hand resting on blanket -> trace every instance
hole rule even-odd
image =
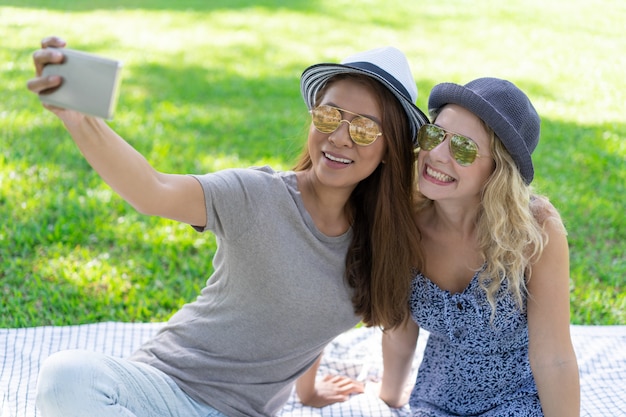
[[[296,391],[300,400],[303,405],[319,408],[332,404],[345,401],[349,399],[352,394],[364,393],[364,383],[343,375],[326,375],[320,378],[316,378],[322,357],[321,354],[316,361],[296,382]]]

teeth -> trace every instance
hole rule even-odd
[[[352,161],[348,159],[341,158],[335,157],[327,153],[324,153],[324,156],[330,160],[346,164],[350,164]]]
[[[426,173],[430,176],[431,176],[440,181],[445,182],[451,182],[455,179],[454,178],[442,173],[433,170],[429,167],[427,165],[426,169]]]

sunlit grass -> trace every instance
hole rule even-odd
[[[0,328],[104,321],[161,321],[196,295],[210,274],[215,238],[174,222],[139,215],[102,183],[85,162],[58,121],[24,87],[33,73],[31,54],[45,35],[61,34],[71,47],[123,60],[122,91],[112,126],[162,172],[201,173],[231,167],[269,164],[279,169],[289,168],[303,145],[308,118],[299,91],[299,75],[306,66],[321,61],[335,61],[357,51],[391,43],[404,51],[410,61],[420,94],[418,104],[425,109],[429,89],[442,80],[463,83],[484,75],[508,78],[528,92],[542,117],[542,138],[535,154],[537,190],[546,193],[561,212],[570,234],[572,322],[583,324],[626,324],[626,125],[623,114],[626,91],[623,23],[626,19],[626,5],[611,1],[492,1],[446,0],[438,2],[371,1],[302,1],[186,0],[175,2],[136,0],[118,1],[0,0],[0,217]]]

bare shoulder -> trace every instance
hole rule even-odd
[[[560,232],[566,234],[565,227],[558,211],[547,197],[539,195],[533,195],[530,204],[531,211],[537,222],[543,229],[549,232]]]

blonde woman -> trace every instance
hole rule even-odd
[[[516,416],[579,416],[580,402],[578,367],[569,332],[569,254],[565,228],[557,211],[546,198],[534,193],[530,186],[534,173],[531,155],[539,140],[540,118],[526,95],[511,82],[495,78],[481,78],[464,85],[445,83],[435,86],[429,98],[429,109],[435,121],[421,127],[418,136],[419,151],[418,162],[419,188],[416,214],[425,264],[414,279],[410,303],[412,319],[406,327],[384,334],[383,341],[386,354],[381,396],[388,404],[398,406],[407,400],[402,394],[420,326],[431,333],[409,402],[413,417],[431,416],[442,417],[466,415],[489,417]]]

